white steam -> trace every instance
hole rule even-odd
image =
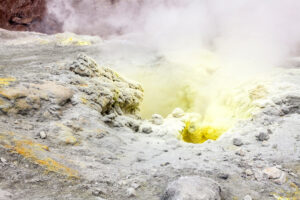
[[[299,53],[300,31],[300,1],[296,0],[149,0],[119,0],[112,4],[106,0],[87,0],[83,1],[69,0],[64,1],[58,0],[51,0],[48,5],[49,13],[53,14],[64,23],[64,30],[77,33],[99,35],[110,41],[127,41],[130,45],[124,47],[124,43],[110,50],[111,54],[121,55],[123,70],[127,75],[139,80],[145,86],[145,100],[144,109],[146,114],[157,112],[167,115],[175,106],[182,106],[185,110],[196,111],[205,115],[210,103],[220,96],[220,91],[237,85],[237,79],[247,79],[252,75],[265,74],[283,62],[290,56]],[[147,49],[157,56],[157,62],[140,62],[134,66],[134,59],[141,56],[139,48],[143,51]],[[137,48],[131,48],[133,43]],[[125,59],[122,55],[126,55]]]

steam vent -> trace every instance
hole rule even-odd
[[[206,200],[300,200],[300,26],[300,2],[296,0],[257,1],[253,0],[236,1],[206,0],[133,0],[129,1],[113,0],[3,0],[0,4],[0,200]]]

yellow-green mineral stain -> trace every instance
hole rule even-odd
[[[186,120],[184,129],[180,132],[180,136],[183,141],[190,143],[202,143],[209,139],[211,140],[215,140],[225,132],[229,129],[222,127],[216,127],[209,125],[200,125],[200,126],[195,123],[190,121],[187,121]]]

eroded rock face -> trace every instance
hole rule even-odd
[[[60,110],[60,106],[63,106],[66,102],[72,98],[73,92],[69,89],[61,85],[59,85],[53,82],[45,82],[41,84],[32,84],[26,85],[22,84],[18,85],[12,87],[0,88],[0,114],[22,114],[26,115],[33,114],[39,111],[43,112],[42,115],[46,115]]]
[[[61,32],[61,26],[54,17],[47,14],[46,1],[44,0],[19,0],[11,1],[7,0],[5,1],[0,1],[0,27],[6,29],[10,30],[25,31],[34,31],[48,33]]]
[[[163,200],[221,200],[221,189],[218,183],[211,179],[197,176],[191,176],[187,177],[181,177],[178,179],[170,183],[167,188],[162,199]]]
[[[0,4],[0,26],[6,29],[13,30],[32,30],[36,24],[41,22],[46,10],[46,5],[45,0],[19,0],[15,1],[1,1]]]
[[[103,67],[98,66],[96,62],[85,54],[79,54],[76,60],[71,64],[70,69],[72,71],[79,76],[76,84],[79,90],[85,94],[81,97],[82,103],[86,104],[92,107],[98,111],[103,115],[114,113],[119,115],[126,114],[135,114],[143,98],[143,90],[140,84],[126,79],[120,76],[120,75],[109,68]]]

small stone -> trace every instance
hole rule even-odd
[[[272,134],[273,133],[271,129],[267,129],[268,134]]]
[[[152,127],[150,126],[142,126],[141,129],[142,132],[146,134],[151,134],[149,133],[153,132]]]
[[[0,160],[2,163],[6,163],[7,161],[5,158],[1,157]]]
[[[184,111],[180,108],[175,108],[172,113],[171,115],[175,118],[179,118],[184,116]]]
[[[200,156],[203,154],[200,152],[199,152],[195,155]]]
[[[282,172],[280,177],[279,178],[274,180],[275,183],[281,185],[285,183],[286,181],[286,173],[284,172]]]
[[[258,168],[263,168],[264,167],[263,163],[256,163],[255,167],[256,166]]]
[[[246,195],[243,199],[244,200],[252,200],[252,197],[250,195]]]
[[[169,162],[168,162],[166,162],[159,165],[163,167],[164,166],[166,166],[170,164]]]
[[[103,189],[98,188],[94,190],[93,189],[92,193],[95,197],[96,196],[104,195],[108,192]]]
[[[229,175],[230,174],[223,173],[219,173],[218,175],[218,179],[219,178],[226,180],[228,179]]]
[[[115,113],[111,113],[111,114],[105,116],[101,119],[106,123],[110,123],[115,119],[117,115]]]
[[[41,131],[39,134],[40,138],[42,139],[46,139],[47,135],[44,131]]]
[[[267,175],[268,178],[271,179],[277,179],[281,177],[282,173],[282,171],[275,167],[268,167],[270,168],[265,168],[263,171],[264,174]]]
[[[264,132],[260,132],[256,137],[258,141],[265,141],[269,139],[269,135],[268,134]]]
[[[250,169],[246,169],[245,172],[247,176],[252,176],[254,174],[252,170]]]
[[[22,123],[22,120],[16,120],[15,119],[14,124],[18,124]]]
[[[121,123],[123,122],[117,121],[112,121],[112,126],[117,128],[125,126]]]
[[[290,175],[297,178],[298,176],[298,175],[292,172],[289,172]]]
[[[237,153],[234,154],[241,156],[245,156],[245,151],[242,149],[241,149],[235,152]]]
[[[152,117],[151,122],[156,125],[160,125],[163,124],[163,117],[161,115],[157,114],[153,114]]]
[[[270,144],[266,141],[264,141],[260,144],[264,147],[268,147]]]
[[[136,196],[136,190],[133,188],[128,188],[126,191],[126,193],[128,197],[132,197]]]
[[[244,143],[240,140],[242,139],[236,138],[233,139],[233,144],[236,146],[242,146],[243,144]]]

